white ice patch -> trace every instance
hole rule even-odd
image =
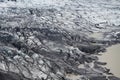
[[[61,0],[63,1],[59,0],[17,0],[16,2],[14,1],[10,1],[0,2],[0,7],[30,7],[35,8],[33,7],[37,8],[35,7],[48,6],[54,6],[52,5],[57,6],[63,6],[69,1],[67,0]]]
[[[5,64],[4,63],[0,63],[0,69],[5,70],[6,68],[5,69]]]

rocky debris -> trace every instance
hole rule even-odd
[[[11,72],[6,72],[2,70],[0,70],[0,80],[31,80],[31,79],[26,78],[19,75],[15,73]]]
[[[114,76],[109,76],[109,78],[108,76],[109,80],[120,80],[120,78],[118,78]]]
[[[92,80],[109,80],[104,76],[100,77],[102,76],[96,76],[98,77],[93,77],[89,79]]]
[[[79,49],[83,52],[92,54],[93,52],[93,54],[96,53],[103,52],[105,49],[104,50],[103,46],[97,45],[81,45],[83,46],[79,46]]]
[[[104,62],[95,61],[95,64],[102,65],[106,65],[108,63]]]

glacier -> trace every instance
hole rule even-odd
[[[0,79],[5,80],[120,80],[120,78],[113,73],[107,68],[103,66],[108,63],[99,61],[98,55],[102,55],[101,52],[105,52],[107,47],[116,44],[120,43],[120,1],[118,0],[61,0],[0,0]],[[97,37],[92,36],[98,33]]]

